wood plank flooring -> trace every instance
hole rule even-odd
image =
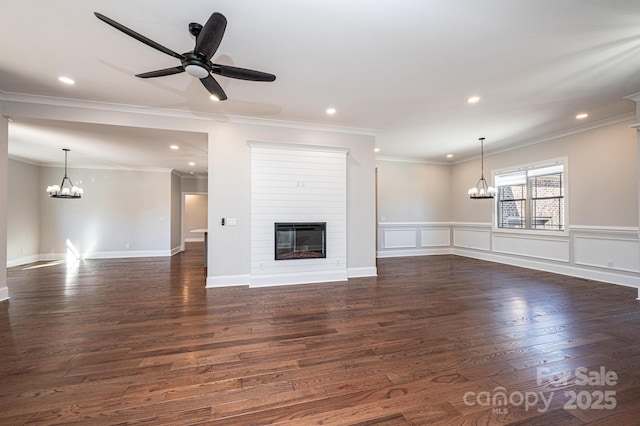
[[[189,243],[186,251],[170,258],[86,260],[74,265],[46,262],[8,269],[10,300],[0,303],[0,425],[44,424],[261,425],[471,425],[522,424],[533,425],[640,425],[640,306],[634,289],[448,255],[378,260],[378,278],[351,279],[347,282],[251,289],[244,287],[205,289],[202,244]],[[602,370],[617,375],[614,381],[585,384],[584,377],[599,375]]]

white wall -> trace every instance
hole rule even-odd
[[[41,192],[44,192],[44,188],[40,187],[40,167],[15,160],[9,160],[8,180],[9,180],[7,208],[8,212],[7,221],[8,226],[7,233],[7,261],[9,266],[19,259],[23,259],[25,263],[38,260],[40,252],[40,238]]]

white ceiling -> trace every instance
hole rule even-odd
[[[30,1],[0,0],[0,95],[23,94],[170,109],[374,130],[381,156],[423,159],[436,162],[457,161],[478,155],[478,136],[486,137],[486,151],[539,140],[580,126],[586,126],[634,112],[634,104],[623,97],[640,91],[640,0],[270,0],[217,1],[85,0]],[[185,161],[206,162],[206,135],[177,132],[167,132],[16,118],[10,125],[10,155],[43,164],[61,163],[63,146],[71,148],[70,165],[173,168],[188,173]],[[205,22],[214,10],[225,15],[228,21],[225,37],[212,61],[273,73],[278,77],[274,83],[252,82],[216,77],[230,99],[214,104],[198,81],[185,74],[142,80],[133,74],[179,65],[178,61],[133,39],[95,18],[95,10],[175,51],[192,51],[194,40],[188,32],[189,22]],[[56,81],[60,74],[74,78],[78,84],[69,88]],[[175,140],[186,148],[178,157],[166,147]],[[469,105],[465,100],[472,95],[482,96],[479,104]],[[338,109],[334,117],[324,114],[329,105]],[[588,112],[587,120],[576,121],[576,113]],[[444,159],[447,153],[455,154],[453,160]]]

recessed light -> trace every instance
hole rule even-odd
[[[577,114],[575,118],[578,119],[583,119],[588,117],[588,114],[586,113],[579,113],[581,114]]]
[[[74,80],[68,77],[62,76],[61,76],[57,79],[61,82],[68,85],[75,85],[76,83]]]
[[[479,96],[472,96],[467,99],[467,102],[471,104],[475,104],[475,103],[479,102],[480,98]]]
[[[195,166],[195,162],[189,162],[188,165],[191,166]]]
[[[374,148],[374,152],[378,153],[379,151],[380,153],[380,148]]]
[[[170,149],[174,150],[178,150],[179,148],[179,146],[177,145],[170,145]]]
[[[192,171],[191,170],[190,174],[193,175],[196,173]]]
[[[326,112],[329,115],[334,115],[336,113],[336,109],[332,107],[331,107],[327,109]]]
[[[452,154],[448,154],[447,153],[446,158],[452,158],[455,156]]]
[[[216,96],[214,95],[210,95],[210,100],[215,101],[213,102],[218,102],[220,99]]]

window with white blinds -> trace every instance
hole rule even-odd
[[[565,191],[566,183],[565,160],[557,160],[543,165],[530,165],[520,167],[516,170],[497,173],[495,177],[495,184],[498,191],[497,200],[497,213],[496,222],[498,228],[565,231]]]

